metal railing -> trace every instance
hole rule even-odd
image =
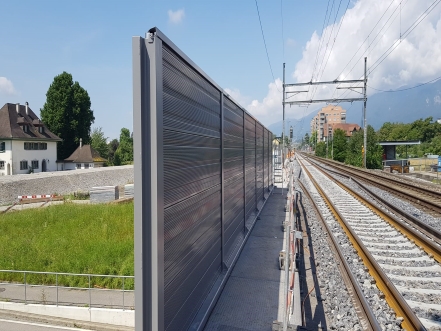
[[[10,302],[19,302],[27,304],[34,304],[72,306],[103,308],[110,308],[126,310],[134,310],[134,276],[112,275],[85,274],[13,270],[0,270],[0,300]],[[96,279],[109,279],[110,286],[115,288],[109,288],[97,285]],[[36,281],[32,281],[33,275],[46,275],[44,284],[36,284]],[[7,273],[11,276],[19,274],[23,275],[22,282],[17,281],[17,277],[7,277]],[[68,280],[78,286],[66,286]],[[15,280],[3,281],[8,278]],[[111,282],[112,279],[116,279],[116,281]]]

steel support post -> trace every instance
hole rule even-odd
[[[367,145],[367,127],[366,122],[367,124],[366,118],[366,114],[367,94],[367,56],[363,59],[365,60],[364,71],[364,90],[363,88],[364,94],[364,99],[363,116],[364,136],[364,142],[363,163],[363,167],[366,168],[367,167],[366,163]]]
[[[284,163],[285,143],[285,63],[283,63],[283,92],[282,90],[283,95],[283,99],[282,103],[283,107],[282,108],[283,120],[283,124],[282,143],[282,192],[281,194],[283,195],[284,175]]]
[[[222,269],[226,269],[225,246],[225,209],[224,182],[225,178],[224,177],[224,108],[223,104],[224,100],[224,96],[222,92],[220,95],[220,120],[221,124],[220,133],[220,158],[221,170],[220,168],[221,174],[220,178],[221,184],[221,257]]]

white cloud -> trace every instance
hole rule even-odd
[[[175,11],[169,10],[168,11],[169,23],[176,24],[180,24],[185,16],[185,12],[184,9],[180,9]]]
[[[404,86],[411,86],[431,80],[437,77],[441,71],[441,6],[437,6],[411,33],[400,41],[400,1],[401,3],[401,31],[402,35],[431,4],[433,0],[407,1],[395,0],[378,25],[372,30],[391,2],[382,0],[359,0],[346,12],[331,54],[330,52],[339,23],[326,27],[323,33],[324,43],[320,53],[313,80],[320,81],[339,79],[361,79],[364,73],[364,57],[367,56],[368,78],[368,86],[383,90],[398,89]],[[282,91],[282,83],[278,78],[275,83],[269,83],[267,96],[261,100],[253,100],[242,105],[266,126],[282,119],[282,93],[277,90],[276,83]],[[303,48],[302,59],[297,62],[295,69],[287,83],[307,82],[311,80],[321,37],[320,32],[314,32]],[[349,97],[360,97],[358,93],[334,89],[335,85],[321,85],[315,89],[302,87],[296,90],[309,90],[309,93],[301,93],[297,96],[293,96],[288,100],[302,100],[314,98]],[[308,107],[286,106],[285,117],[300,118],[324,105],[314,104]],[[374,68],[380,61],[382,54],[395,42],[400,44],[381,64]],[[236,90],[234,98],[238,100],[245,97],[240,95],[240,91]],[[368,88],[368,96],[376,92]],[[287,45],[296,44],[287,39]],[[388,23],[383,27],[388,19]]]
[[[268,93],[266,97],[264,97],[262,101],[257,100],[241,94],[240,90],[226,88],[225,91],[236,101],[263,124],[267,126],[282,119],[282,82],[278,77],[275,82],[271,82],[268,86]]]
[[[438,95],[434,97],[434,103],[437,104],[441,104],[441,97]]]
[[[11,95],[15,94],[16,92],[12,83],[12,82],[5,77],[0,77],[0,94]]]
[[[338,35],[331,53],[330,53],[334,38],[340,22],[336,22],[335,26],[330,25],[326,27],[323,33],[323,42],[315,69],[316,56],[319,49],[320,37],[315,31],[303,49],[303,57],[297,64],[292,77],[296,82],[309,82],[313,76],[314,81],[341,79],[358,79],[363,76],[364,66],[364,57],[367,56],[368,78],[368,85],[380,89],[397,89],[405,85],[409,86],[430,80],[438,76],[441,69],[441,6],[437,6],[410,34],[400,40],[400,30],[402,35],[431,4],[432,0],[410,1],[395,0],[387,12],[390,1],[378,0],[359,0],[346,12]],[[380,64],[382,56],[394,42],[399,46]],[[333,94],[333,91],[317,91],[315,96],[326,97]],[[371,33],[371,30],[386,10],[386,14]],[[359,47],[360,49],[352,60],[351,59]],[[400,21],[400,2],[401,4],[401,24]],[[325,62],[329,58],[324,71]]]

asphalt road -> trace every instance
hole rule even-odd
[[[86,329],[76,328],[57,326],[53,326],[46,324],[37,323],[20,321],[12,320],[0,319],[0,330],[5,331],[48,331],[46,330],[55,331],[59,331],[71,330],[73,331],[84,330],[91,331]]]

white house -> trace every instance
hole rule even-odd
[[[5,175],[25,174],[31,171],[36,172],[57,171],[57,142],[62,140],[58,136],[51,132],[47,128],[29,107],[27,101],[25,105],[6,103],[0,110],[0,176]]]
[[[101,157],[99,153],[89,145],[82,145],[82,140],[80,137],[80,144],[78,148],[66,159],[57,161],[59,170],[67,170],[86,169],[102,167],[107,160]]]

